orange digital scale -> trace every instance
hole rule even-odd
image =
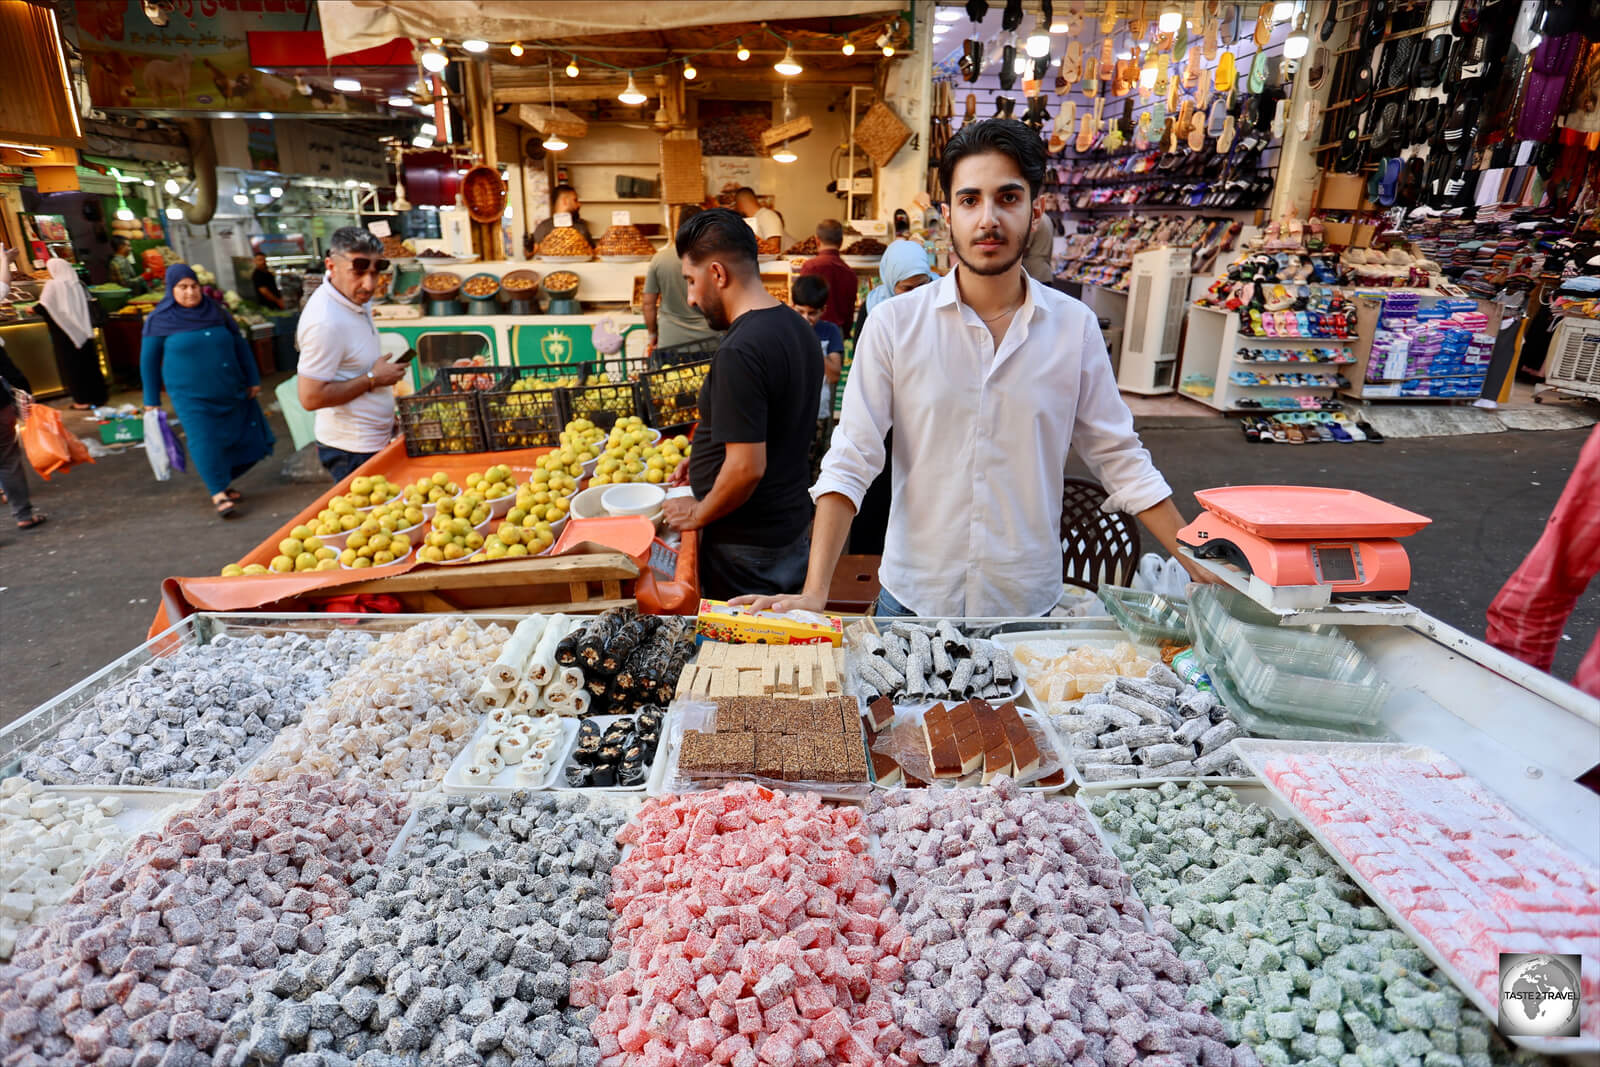
[[[1409,592],[1411,573],[1408,555],[1397,539],[1417,532],[1432,522],[1428,518],[1356,491],[1323,487],[1261,485],[1225,487],[1199,491],[1194,494],[1204,510],[1198,518],[1180,531],[1177,538],[1191,553],[1263,605],[1278,610],[1308,610],[1323,607],[1336,600],[1398,598]]]

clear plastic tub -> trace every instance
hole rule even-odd
[[[1187,643],[1187,602],[1174,601],[1157,594],[1123,587],[1104,585],[1098,591],[1098,596],[1112,616],[1133,639],[1136,644]]]
[[[1316,722],[1274,714],[1250,703],[1242,694],[1229,673],[1225,659],[1213,651],[1203,625],[1195,625],[1199,613],[1191,614],[1191,635],[1193,651],[1206,671],[1216,695],[1236,722],[1248,733],[1256,737],[1317,741],[1392,741],[1393,735],[1385,728],[1356,721],[1336,722]]]
[[[1374,726],[1390,691],[1370,659],[1355,645],[1334,632],[1322,633],[1242,621],[1227,611],[1222,601],[1210,588],[1197,589],[1191,604],[1191,621],[1198,623],[1205,645],[1224,658],[1230,680],[1250,704],[1269,713],[1314,724],[1342,727],[1352,723]]]

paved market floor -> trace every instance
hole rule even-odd
[[[244,517],[226,522],[215,517],[203,489],[192,474],[157,484],[142,450],[132,449],[35,485],[37,503],[51,516],[49,524],[25,533],[0,520],[0,722],[8,722],[143,641],[155,610],[160,580],[169,574],[212,574],[268,535],[322,491],[319,485],[286,480],[280,473],[290,448],[288,432],[274,415],[278,451],[237,483],[246,496]],[[1466,632],[1482,634],[1484,609],[1503,581],[1532,546],[1588,431],[1511,432],[1366,445],[1266,446],[1248,444],[1230,419],[1153,420],[1142,432],[1147,445],[1176,491],[1185,513],[1195,510],[1191,491],[1213,485],[1249,482],[1323,484],[1364,490],[1432,516],[1435,524],[1409,541],[1414,566],[1413,601]],[[1600,592],[1593,588],[1570,621],[1555,673],[1569,678],[1600,623]],[[960,486],[951,485],[951,509],[961,507]]]

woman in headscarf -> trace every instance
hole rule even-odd
[[[48,260],[49,279],[44,285],[34,313],[44,318],[49,327],[60,377],[72,396],[74,409],[85,410],[107,403],[109,392],[101,371],[91,315],[89,294],[79,280],[72,264],[60,257]]]
[[[891,297],[922,286],[932,280],[925,249],[920,243],[904,238],[890,242],[879,261],[880,284],[869,292],[855,323],[854,336],[859,337],[861,328],[872,309]]]
[[[141,362],[146,410],[158,407],[164,387],[186,434],[190,457],[211,495],[217,513],[224,518],[236,516],[239,494],[229,484],[272,451],[275,441],[258,401],[260,379],[254,356],[230,315],[216,302],[206,297],[191,267],[177,263],[166,270],[166,294],[144,322]]]
[[[854,328],[854,336],[859,337],[866,318],[875,308],[893,296],[909,291],[933,281],[925,247],[916,241],[903,238],[891,242],[880,259],[879,270],[881,284],[872,289],[863,303]],[[893,434],[892,429],[885,437],[885,460],[883,469],[870,485],[862,499],[850,532],[850,551],[855,555],[882,555],[890,507]]]

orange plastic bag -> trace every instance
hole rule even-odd
[[[47,480],[55,473],[81,463],[92,463],[93,459],[80,439],[65,429],[58,412],[45,404],[35,403],[29,407],[26,419],[18,428],[18,437],[22,442],[30,462],[40,476]]]

